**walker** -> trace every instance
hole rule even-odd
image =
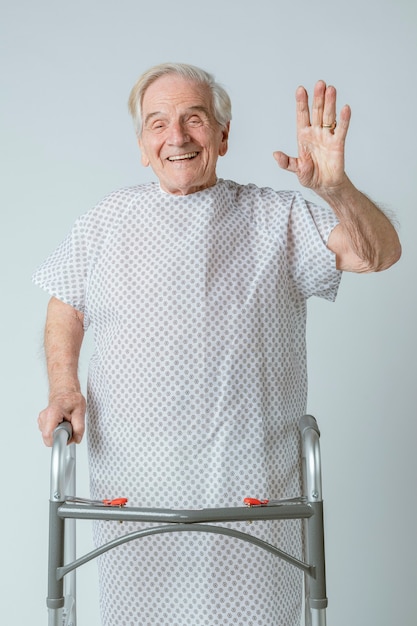
[[[281,500],[259,500],[255,498],[245,498],[243,507],[212,508],[197,510],[179,510],[129,507],[125,498],[97,502],[75,496],[75,444],[67,445],[72,433],[71,425],[65,421],[55,429],[51,460],[49,536],[48,581],[47,607],[48,611],[48,626],[76,626],[76,569],[101,554],[121,544],[147,536],[173,532],[200,532],[222,534],[251,543],[290,563],[304,572],[305,590],[305,626],[326,626],[326,615],[327,601],[326,595],[322,485],[321,479],[320,432],[315,418],[306,414],[300,420],[299,425],[302,447],[303,493],[300,497]],[[221,522],[265,520],[283,520],[298,519],[304,520],[305,530],[305,561],[300,560],[284,552],[277,547],[246,533],[222,526]],[[77,519],[132,521],[152,522],[158,525],[151,528],[135,531],[114,540],[76,559],[75,523]]]

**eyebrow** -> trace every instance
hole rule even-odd
[[[203,113],[208,117],[209,117],[210,113],[209,114],[209,109],[203,105],[194,105],[189,107],[186,111],[191,112],[195,111]],[[149,121],[154,118],[160,116],[165,116],[165,113],[162,111],[154,111],[156,112],[152,112],[147,115],[144,121],[144,125],[146,126]]]

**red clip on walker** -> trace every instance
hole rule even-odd
[[[129,499],[122,497],[117,498],[113,499],[94,500],[78,497],[66,497],[65,500],[67,502],[81,504],[96,506],[121,507],[125,506]]]
[[[111,500],[106,499],[102,501],[105,506],[125,506],[129,499],[121,497],[123,498],[118,498]]]
[[[261,500],[255,498],[251,498],[247,497],[248,498],[244,498],[244,504],[250,507],[257,506],[265,506],[269,503],[269,499]]]

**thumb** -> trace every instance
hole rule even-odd
[[[273,151],[273,156],[276,161],[281,168],[288,171],[296,173],[297,169],[297,159],[289,156],[281,151]]]

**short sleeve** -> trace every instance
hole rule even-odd
[[[89,259],[84,228],[84,218],[79,218],[75,223],[73,229],[53,253],[49,255],[32,276],[33,282],[53,296],[85,314],[85,308],[88,272]]]
[[[332,230],[339,223],[331,208],[321,207],[305,200],[299,193],[295,193],[289,214],[287,239],[288,243],[288,264],[291,277],[297,289],[307,298],[317,296],[331,301],[335,301],[342,273],[336,268],[336,261],[334,253],[327,248],[327,241]]]

